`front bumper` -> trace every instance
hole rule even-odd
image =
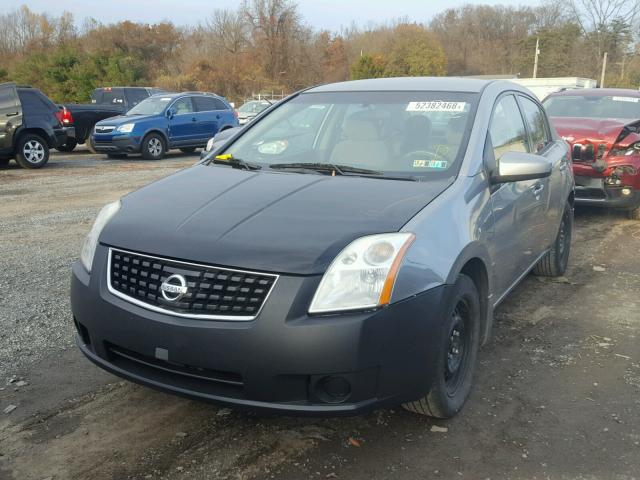
[[[141,138],[142,137],[124,134],[115,135],[109,134],[91,134],[91,141],[96,152],[105,153],[127,154],[132,153],[140,153],[141,149]]]
[[[90,276],[79,263],[74,264],[71,287],[71,305],[78,334],[77,341],[82,352],[97,365],[117,375],[157,389],[237,407],[290,413],[320,415],[352,414],[377,407],[395,405],[420,398],[428,391],[434,377],[436,341],[443,316],[441,310],[450,287],[442,286],[376,311],[317,317],[307,315],[308,302],[319,282],[319,277],[281,276],[259,316],[253,322],[215,321],[186,319],[152,311],[132,304],[109,293],[106,284],[106,247],[99,246],[94,263],[94,273]],[[328,379],[338,379],[341,394],[336,397],[326,387]],[[344,396],[346,381],[350,393]]]
[[[575,191],[575,203],[579,205],[626,209],[632,209],[640,207],[640,190],[634,188],[629,186],[610,186],[605,184],[603,178],[597,177],[576,176],[575,177],[576,184]]]

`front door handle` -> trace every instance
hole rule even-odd
[[[196,122],[198,120],[194,117],[192,117],[192,122]]]
[[[17,110],[16,112],[6,113],[5,115],[8,117],[15,116],[19,115],[19,113]]]
[[[544,189],[544,185],[540,183],[538,183],[531,187],[532,192],[533,190],[534,195],[538,196],[542,191]]]

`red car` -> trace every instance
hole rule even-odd
[[[573,168],[576,186],[576,204],[617,208],[626,210],[631,219],[640,219],[640,91],[621,89],[581,89],[564,91],[552,94],[545,99],[543,103],[551,121],[559,133],[572,146]]]

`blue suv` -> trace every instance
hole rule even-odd
[[[123,157],[128,154],[139,153],[146,159],[154,160],[161,159],[169,149],[179,149],[186,153],[193,153],[196,148],[205,146],[210,138],[220,131],[238,126],[237,117],[229,103],[222,97],[210,93],[194,92],[187,92],[178,94],[158,94],[143,100],[124,115],[106,119],[97,123],[91,136],[91,143],[97,152],[105,153],[110,157]]]

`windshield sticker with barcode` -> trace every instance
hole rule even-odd
[[[406,108],[406,111],[411,112],[464,112],[467,102],[429,101],[425,101],[423,102],[409,102]]]
[[[421,168],[442,169],[448,169],[448,161],[444,160],[413,160],[413,168]]]
[[[617,96],[613,96],[612,99],[613,101],[624,102],[638,103],[640,100],[640,98],[636,97]]]

